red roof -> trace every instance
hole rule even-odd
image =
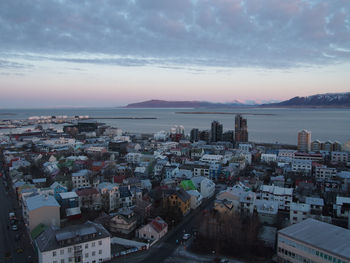
[[[124,179],[127,177],[121,175],[119,176],[114,176],[114,177],[113,180],[114,178],[114,183],[122,184]]]
[[[82,189],[76,190],[76,194],[79,196],[88,196],[90,195],[99,194],[98,190],[95,188],[84,188]]]
[[[159,216],[157,217],[150,222],[151,227],[155,229],[158,232],[160,232],[167,227],[167,223],[161,218]]]

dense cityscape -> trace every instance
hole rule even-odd
[[[12,131],[0,137],[1,153],[1,192],[3,203],[1,257],[3,262],[87,262],[92,263],[108,261],[115,262],[213,262],[291,262],[291,258],[303,262],[349,262],[350,220],[349,216],[350,206],[349,188],[350,182],[350,145],[329,141],[312,140],[311,131],[303,130],[294,136],[298,145],[285,145],[249,142],[247,118],[239,114],[232,121],[233,130],[225,131],[219,121],[214,120],[208,130],[191,129],[187,135],[183,126],[175,125],[169,132],[161,131],[154,134],[132,134],[93,120],[88,120],[88,116],[62,117],[32,117],[27,120],[3,121],[1,126],[35,125],[35,129],[27,129],[17,133]],[[64,124],[63,129],[41,127],[46,122],[54,124]]]
[[[0,8],[0,263],[350,263],[350,0],[195,0],[1,0]]]

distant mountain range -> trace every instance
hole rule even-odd
[[[342,107],[350,107],[350,92],[346,93],[334,93],[320,94],[311,96],[303,97],[295,97],[291,99],[284,101],[276,103],[269,103],[261,104],[254,101],[249,101],[246,103],[235,100],[235,101],[227,103],[222,103],[199,101],[176,101],[154,100],[150,100],[142,102],[129,104],[124,108],[220,108],[243,107],[252,107],[250,106],[259,107],[333,107],[337,108]]]
[[[337,108],[344,107],[350,107],[350,92],[346,93],[332,93],[320,94],[304,97],[295,97],[288,100],[277,103],[263,104],[260,106],[265,107],[333,107]]]
[[[142,102],[129,104],[124,107],[129,108],[206,108],[211,107],[215,108],[220,107],[230,107],[245,106],[247,105],[239,102],[223,103],[208,102],[200,101],[176,101],[154,100],[149,100]]]

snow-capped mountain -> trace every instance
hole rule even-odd
[[[277,103],[265,104],[261,106],[294,107],[350,107],[350,92],[346,92],[348,93],[332,93],[320,94],[304,97],[295,97],[291,99]]]

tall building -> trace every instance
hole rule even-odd
[[[199,138],[201,141],[205,141],[208,142],[209,140],[209,131],[207,130],[203,130],[205,131],[200,131],[199,134]]]
[[[223,133],[223,141],[228,142],[229,142],[233,143],[234,141],[234,131],[230,130],[231,131],[227,131]]]
[[[306,152],[310,151],[311,147],[311,132],[306,130],[303,130],[298,133],[298,150],[302,152]]]
[[[190,140],[191,142],[195,142],[199,141],[199,130],[195,128],[191,130],[190,135]]]
[[[243,142],[248,142],[248,134],[247,119],[243,118],[240,114],[237,114],[235,118],[235,141],[236,143]]]
[[[211,142],[215,142],[222,141],[223,129],[223,125],[221,124],[217,121],[213,121],[211,125]]]

